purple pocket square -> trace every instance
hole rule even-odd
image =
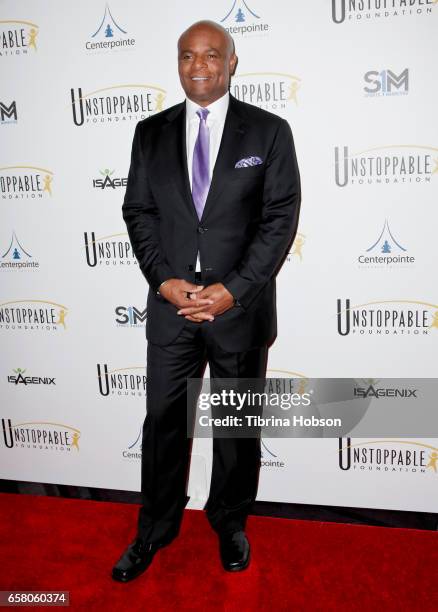
[[[250,167],[262,164],[263,160],[259,157],[255,156],[250,156],[252,157],[243,158],[240,160],[235,164],[235,168],[241,168]]]

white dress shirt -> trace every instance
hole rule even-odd
[[[209,130],[209,158],[210,180],[212,176],[218,153],[223,132],[225,120],[229,103],[229,94],[227,91],[226,94],[205,108],[209,111],[206,121],[207,126]],[[198,136],[200,117],[195,113],[199,110],[200,106],[188,98],[186,98],[186,144],[187,162],[190,184],[190,188],[192,188],[192,168],[194,147]],[[197,255],[196,268],[197,272],[201,271],[199,251]]]

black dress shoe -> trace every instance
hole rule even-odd
[[[123,582],[127,582],[137,577],[147,569],[151,563],[155,554],[160,547],[158,544],[146,543],[137,537],[128,547],[112,570],[112,578],[117,581]]]
[[[232,533],[219,535],[220,547],[220,553],[222,564],[225,570],[230,572],[243,570],[248,567],[250,560],[250,546],[248,540],[244,531],[238,531]]]

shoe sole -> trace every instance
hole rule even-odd
[[[114,581],[125,583],[129,582],[135,579],[144,573],[148,568],[150,564],[130,577],[124,577],[115,575],[111,572],[111,576]]]
[[[250,555],[248,555],[248,557],[244,565],[232,568],[228,568],[224,566],[223,567],[225,571],[230,572],[238,572],[247,569],[250,563]]]

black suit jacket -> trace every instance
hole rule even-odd
[[[300,204],[300,180],[291,130],[287,122],[281,118],[231,97],[221,142],[203,215],[199,222],[192,198],[187,167],[185,131],[185,103],[179,104],[138,123],[135,131],[127,188],[122,210],[133,249],[142,271],[150,287],[147,302],[146,336],[150,342],[160,345],[169,344],[178,336],[186,320],[176,314],[177,308],[155,293],[161,282],[170,278],[180,278],[194,282],[196,257],[199,249],[203,285],[222,282],[240,304],[217,316],[213,322],[202,322],[216,342],[226,351],[237,352],[271,343],[277,334],[275,277],[296,234]],[[260,157],[263,164],[235,169],[237,161],[252,156]]]

